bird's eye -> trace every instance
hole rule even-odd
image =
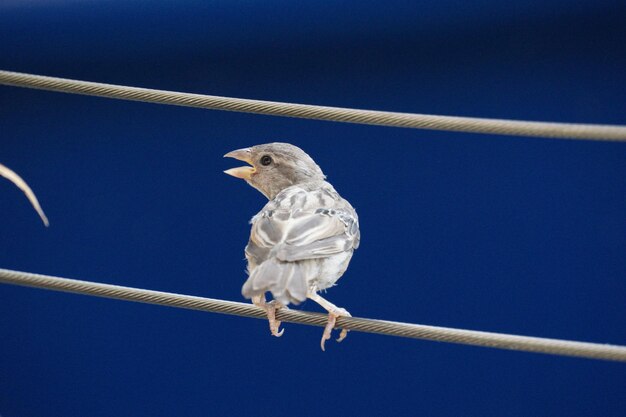
[[[260,162],[263,166],[267,166],[271,164],[272,163],[272,159],[269,155],[265,155],[261,157]]]

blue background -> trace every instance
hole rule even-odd
[[[221,156],[232,149],[277,140],[295,143],[313,156],[339,191],[359,210],[363,241],[343,279],[326,296],[358,316],[481,330],[626,345],[626,144],[521,138],[372,127],[201,110],[0,87],[0,161],[20,173],[32,185],[52,223],[45,229],[21,193],[7,181],[0,182],[0,263],[1,267],[109,283],[241,301],[240,288],[245,279],[243,251],[249,232],[248,220],[264,203],[263,195],[221,172],[235,164]],[[128,85],[258,99],[421,113],[591,123],[626,123],[626,6],[623,1],[438,1],[426,2],[208,1],[5,1],[0,2],[0,65],[1,69]],[[283,338],[272,338],[263,321],[0,285],[0,413],[3,417],[147,415],[155,416],[262,415],[626,416],[626,365],[352,333],[343,344],[329,343],[325,354],[319,350],[320,328],[286,324]],[[309,301],[302,309],[321,311]]]

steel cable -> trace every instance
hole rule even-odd
[[[588,124],[539,122],[497,119],[445,116],[365,110],[235,98],[196,94],[123,86],[51,77],[0,70],[0,84],[44,90],[128,100],[229,111],[340,122],[423,129],[480,133],[489,134],[615,141],[626,141],[626,126]]]
[[[531,352],[626,362],[626,346],[611,345],[513,335],[404,323],[353,317],[340,317],[337,321],[337,327],[356,331],[435,341]],[[113,285],[50,276],[4,269],[0,269],[0,283],[39,288],[130,301],[217,313],[264,319],[267,315],[263,309],[250,304]],[[277,311],[277,318],[282,321],[324,327],[327,321],[327,315],[302,311],[281,309]]]

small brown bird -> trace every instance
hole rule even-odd
[[[251,165],[223,171],[230,175],[242,179],[265,195],[270,200],[250,222],[252,226],[249,241],[245,249],[249,276],[242,289],[242,294],[256,305],[266,310],[272,335],[280,337],[284,330],[279,331],[280,322],[276,320],[276,310],[285,307],[290,303],[297,304],[308,298],[316,302],[329,312],[328,321],[321,340],[322,351],[339,316],[351,316],[347,311],[332,304],[316,293],[334,285],[347,269],[354,250],[358,248],[360,237],[358,218],[354,208],[336,192],[332,185],[325,181],[325,175],[312,158],[299,148],[288,143],[270,143],[232,151],[223,156],[244,161]],[[272,292],[273,301],[266,303],[265,292]],[[347,330],[343,328],[338,341],[342,341],[347,335]]]

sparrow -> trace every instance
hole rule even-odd
[[[317,293],[333,286],[346,270],[354,252],[359,246],[360,236],[358,216],[351,204],[337,193],[320,168],[302,149],[287,143],[269,143],[236,150],[223,155],[246,162],[250,165],[226,170],[226,174],[242,179],[270,200],[250,221],[251,227],[250,238],[245,249],[248,277],[242,288],[242,295],[267,312],[271,334],[277,337],[282,336],[284,329],[279,331],[281,322],[276,320],[276,310],[311,299],[328,311],[328,321],[323,333],[320,345],[325,351],[325,343],[329,338],[339,316],[351,316],[346,309],[337,307]],[[342,341],[347,335],[347,330],[343,328],[337,341]],[[265,296],[268,291],[274,300],[267,302]]]

